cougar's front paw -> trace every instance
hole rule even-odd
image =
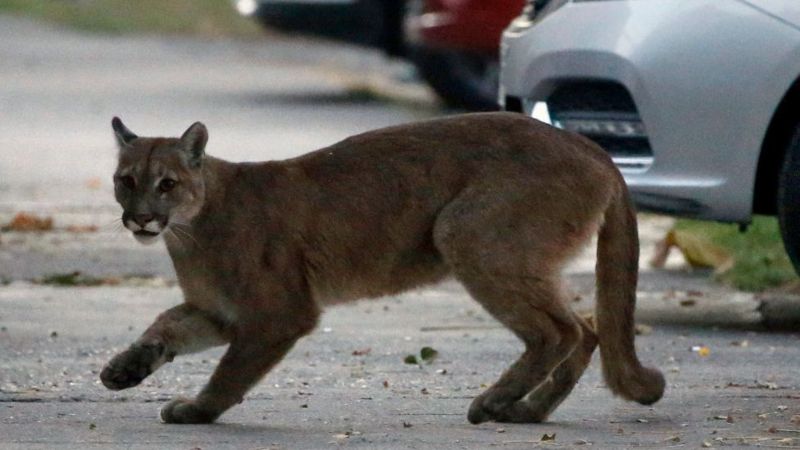
[[[105,366],[100,375],[102,383],[108,388],[112,390],[119,390],[129,388],[139,384],[157,368],[157,364],[164,354],[165,350],[163,344],[149,344],[139,345],[135,344],[125,351],[117,355]]]
[[[161,411],[161,418],[165,423],[176,424],[205,424],[214,422],[219,415],[218,413],[201,408],[196,402],[185,398],[177,398],[168,403]]]

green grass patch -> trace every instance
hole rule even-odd
[[[784,249],[777,220],[773,217],[756,216],[746,232],[740,232],[738,225],[698,221],[682,219],[677,221],[675,229],[689,232],[729,251],[734,256],[734,266],[728,271],[720,275],[721,280],[740,290],[756,292],[783,285],[798,278]]]
[[[258,36],[260,27],[253,21],[237,14],[230,0],[0,0],[0,13],[10,13],[35,18],[81,30],[114,34],[131,33],[187,34],[214,37],[220,36],[237,37]]]

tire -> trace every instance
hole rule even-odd
[[[796,272],[800,275],[800,125],[795,130],[786,149],[783,164],[779,174],[777,194],[777,210],[780,230],[785,249]]]
[[[422,78],[426,81],[448,106],[475,111],[489,111],[498,109],[497,94],[499,83],[499,61],[492,56],[470,53],[464,51],[418,47],[409,49],[410,59],[417,68]]]

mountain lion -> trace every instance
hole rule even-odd
[[[635,354],[633,317],[638,269],[637,223],[625,182],[605,151],[587,139],[511,112],[464,115],[386,128],[351,137],[331,146],[294,159],[256,163],[232,163],[206,155],[207,129],[195,122],[180,138],[140,138],[115,117],[112,122],[119,149],[119,164],[114,176],[116,199],[123,208],[122,221],[138,240],[148,243],[163,235],[185,298],[184,303],[162,313],[137,341],[110,361],[100,375],[103,385],[115,390],[133,387],[175,356],[228,343],[228,348],[207,385],[195,399],[175,399],[162,408],[161,417],[167,423],[210,423],[239,401],[290,350],[297,339],[313,331],[324,304],[394,294],[453,275],[486,310],[525,343],[526,350],[498,381],[470,403],[468,421],[541,422],[562,402],[582,375],[599,340],[605,380],[615,395],[647,405],[660,400],[666,383],[660,371],[642,365]],[[561,269],[589,240],[598,231],[596,330],[569,309],[561,290]]]

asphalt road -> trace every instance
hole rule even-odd
[[[211,426],[166,426],[157,419],[161,404],[176,394],[191,395],[201,388],[221,353],[221,349],[177,359],[137,388],[115,394],[100,386],[97,375],[104,362],[134,339],[160,311],[181,301],[168,257],[161,246],[139,247],[118,226],[110,179],[116,157],[109,121],[119,114],[136,133],[176,135],[198,119],[210,128],[209,154],[233,160],[265,160],[295,156],[369,129],[442,114],[423,91],[402,81],[409,68],[369,52],[302,40],[247,42],[87,36],[0,15],[0,225],[22,210],[55,219],[56,229],[45,233],[3,232],[0,241],[0,448],[203,448],[516,448],[745,447],[796,448],[800,443],[800,342],[799,335],[659,322],[637,339],[641,359],[664,370],[669,385],[665,399],[650,408],[613,399],[604,387],[596,359],[570,397],[544,425],[467,424],[468,402],[496,378],[521,350],[519,343],[476,305],[457,284],[448,283],[399,296],[338,307],[327,312],[317,331],[303,340],[244,401]],[[641,305],[674,300],[690,308],[740,295],[710,283],[706,275],[678,270],[656,272],[642,265]],[[592,257],[589,251],[568,269],[579,309],[592,297]],[[108,284],[98,287],[42,285],[42,277],[77,271]],[[645,257],[670,221],[643,215],[641,233]],[[402,361],[425,346],[437,348],[440,356],[430,364],[410,365]],[[73,233],[65,229],[71,225],[100,227],[93,233]]]

